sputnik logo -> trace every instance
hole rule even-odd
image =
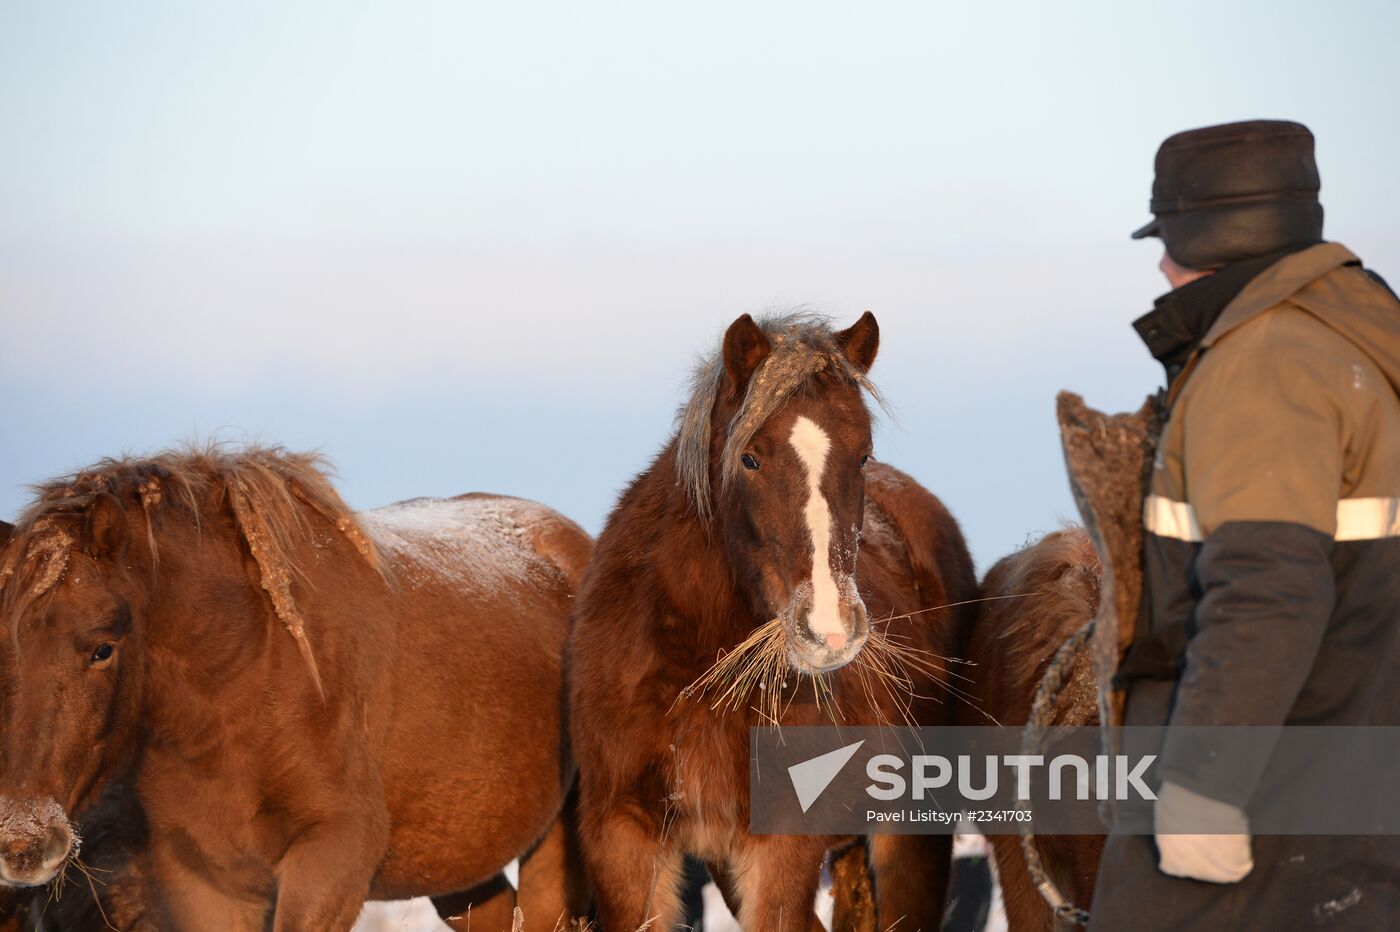
[[[803,813],[807,812],[863,744],[863,740],[790,766],[788,771]]]

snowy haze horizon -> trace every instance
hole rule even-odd
[[[198,10],[154,4],[66,7],[19,2],[0,12],[0,262],[0,517],[12,519],[29,498],[24,486],[124,451],[141,452],[208,435],[322,449],[337,465],[342,493],[358,509],[411,497],[488,490],[543,500],[597,533],[618,493],[667,440],[692,366],[738,314],[803,305],[847,324],[869,308],[881,321],[882,347],[873,375],[895,410],[877,431],[877,456],[911,473],[946,501],[965,529],[980,569],[1076,514],[1065,483],[1053,415],[1055,392],[1070,388],[1104,410],[1134,409],[1162,378],[1129,326],[1163,289],[1156,245],[1126,238],[1146,217],[1154,151],[1163,137],[1184,128],[1253,117],[1301,119],[1317,133],[1328,232],[1385,274],[1400,275],[1400,139],[1367,102],[1400,83],[1400,64],[1386,46],[1400,27],[1400,7],[1359,2],[1319,20],[1311,4],[1178,4],[1170,21],[1114,3],[961,9],[909,4],[534,5],[415,6],[317,2]]]

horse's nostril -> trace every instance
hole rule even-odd
[[[42,863],[45,869],[52,869],[64,861],[68,856],[72,842],[72,832],[66,824],[59,822],[50,826],[45,842]]]
[[[848,640],[847,634],[843,633],[830,633],[826,634],[825,638],[828,648],[835,650],[840,650],[845,646]]]

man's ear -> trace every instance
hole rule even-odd
[[[771,344],[767,336],[749,314],[743,314],[726,331],[723,343],[723,360],[728,378],[728,387],[732,393],[739,394],[743,392],[754,372],[770,353]]]
[[[877,355],[879,344],[879,328],[876,318],[870,311],[866,311],[856,323],[849,328],[836,334],[835,338],[847,359],[858,371],[864,373],[869,371]]]
[[[128,539],[128,527],[125,513],[119,502],[112,494],[98,493],[88,511],[85,530],[85,539],[89,553],[96,558],[119,558],[125,549]]]

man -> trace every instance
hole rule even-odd
[[[1126,687],[1125,725],[1400,724],[1400,356],[1400,301],[1343,246],[1324,241],[1312,133],[1296,122],[1250,121],[1183,132],[1164,141],[1157,155],[1151,222],[1132,235],[1163,240],[1162,269],[1173,289],[1134,325],[1167,374],[1162,429],[1143,514],[1145,604],[1117,680]],[[1213,747],[1205,755],[1172,732],[1160,751],[1153,835],[1112,835],[1104,852],[1092,914],[1094,929],[1400,928],[1400,856],[1391,837],[1250,836],[1248,806],[1268,766],[1269,744]],[[1215,834],[1192,834],[1205,818]]]

